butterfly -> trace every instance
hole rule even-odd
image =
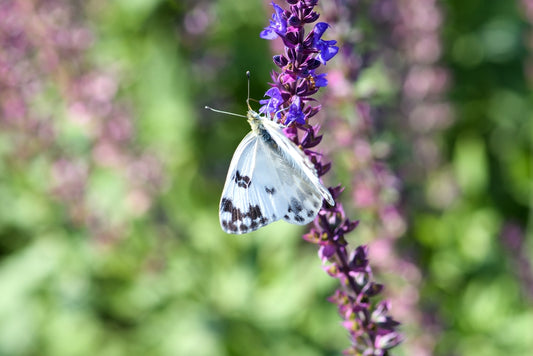
[[[282,132],[283,126],[267,117],[252,110],[247,98],[248,111],[247,118],[252,130],[244,138],[238,146],[231,161],[219,205],[219,216],[221,227],[226,233],[241,234],[252,232],[268,224],[281,219],[293,224],[304,225],[314,220],[322,206],[324,200],[333,207],[335,204],[333,197],[320,181],[314,166],[305,153]],[[221,112],[221,111],[206,107],[211,110]]]

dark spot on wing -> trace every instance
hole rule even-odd
[[[298,222],[303,222],[305,219],[299,215],[295,215],[294,220]]]
[[[299,200],[295,197],[290,197],[287,209],[287,213],[283,218],[291,223],[302,224],[316,216],[318,210],[313,208],[309,208],[308,205],[312,204],[317,205],[316,199],[310,199],[303,201]]]
[[[243,211],[235,206],[234,205],[232,200],[228,198],[223,198],[220,205],[220,209],[222,213],[229,213],[229,220],[222,220],[221,225],[224,230],[231,233],[246,233],[254,230],[269,223],[268,219],[264,217],[260,208],[258,205],[250,205],[246,211]]]
[[[250,204],[248,215],[252,220],[255,220],[261,217],[262,217],[262,213],[258,205],[253,206],[253,208]]]
[[[266,129],[262,128],[260,128],[259,131],[260,137],[266,142],[274,141],[273,140],[271,136]]]
[[[227,229],[227,231],[229,231],[233,233],[237,233],[238,231],[238,229],[236,225],[234,224],[236,223],[231,222],[227,223],[226,221]]]
[[[266,129],[260,127],[259,130],[259,134],[261,138],[262,138],[264,142],[271,146],[274,150],[278,150],[278,146],[279,147],[275,141],[273,140],[271,136]]]
[[[239,187],[247,189],[251,184],[251,178],[245,175],[241,176],[239,171],[237,170],[235,175],[233,179],[238,186]]]
[[[297,198],[292,197],[290,201],[290,204],[288,210],[289,212],[293,211],[297,214],[301,212],[303,209],[301,202],[296,199]]]
[[[276,191],[274,187],[272,187],[270,188],[265,186],[265,191],[267,194],[274,195]]]
[[[226,198],[223,198],[221,202],[221,210],[224,212],[231,212],[231,211],[233,208],[233,204],[231,200]]]

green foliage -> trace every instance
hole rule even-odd
[[[56,139],[62,152],[45,150],[26,156],[16,151],[18,135],[0,131],[0,355],[192,355],[196,356],[281,355],[336,355],[349,344],[334,305],[325,301],[337,286],[322,270],[315,249],[298,238],[302,230],[279,222],[244,237],[226,236],[218,226],[218,201],[231,154],[248,128],[244,120],[222,117],[203,110],[204,104],[244,113],[246,93],[245,70],[252,70],[252,98],[262,97],[272,65],[268,44],[257,36],[268,17],[260,1],[218,1],[206,13],[207,21],[200,34],[188,28],[196,19],[190,8],[203,9],[199,1],[139,1],[109,2],[88,1],[82,11],[95,35],[95,44],[85,56],[85,65],[116,71],[121,79],[119,98],[129,105],[135,134],[132,152],[150,152],[162,163],[163,178],[146,211],[140,209],[124,178],[141,173],[88,166],[87,204],[114,227],[111,233],[93,229],[93,222],[77,221],[67,206],[52,193],[52,167],[59,154],[87,160],[94,143],[83,127],[68,120],[68,107],[55,84],[33,103],[38,110],[48,113],[59,129]],[[489,7],[484,1],[448,0],[445,28],[445,65],[451,68],[454,81],[449,98],[456,112],[456,122],[438,139],[450,163],[415,184],[424,197],[414,193],[406,198],[410,225],[406,238],[424,275],[419,307],[439,320],[440,334],[436,349],[437,355],[524,355],[533,349],[533,308],[520,275],[516,255],[501,241],[502,228],[510,221],[526,227],[531,202],[532,178],[533,117],[530,92],[522,70],[527,57],[523,42],[524,22],[510,0]],[[391,101],[400,89],[386,73],[384,63],[376,63],[356,85],[362,97],[378,91]],[[458,193],[443,209],[437,197],[449,175],[457,182]],[[521,252],[533,261],[531,230]],[[389,135],[400,142],[402,132]],[[355,246],[358,234],[349,237]]]

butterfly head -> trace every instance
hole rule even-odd
[[[252,128],[252,130],[256,130],[261,124],[264,119],[260,114],[249,107],[249,109],[247,113],[247,120]]]

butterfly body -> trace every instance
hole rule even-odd
[[[335,203],[328,190],[323,186],[318,177],[314,166],[301,149],[285,136],[282,130],[282,126],[250,109],[247,115],[252,131],[246,135],[237,148],[232,159],[221,198],[219,214],[222,229],[228,233],[239,234],[248,233],[277,220],[283,219],[291,223],[303,225],[313,221],[321,207],[324,199],[331,205]]]

